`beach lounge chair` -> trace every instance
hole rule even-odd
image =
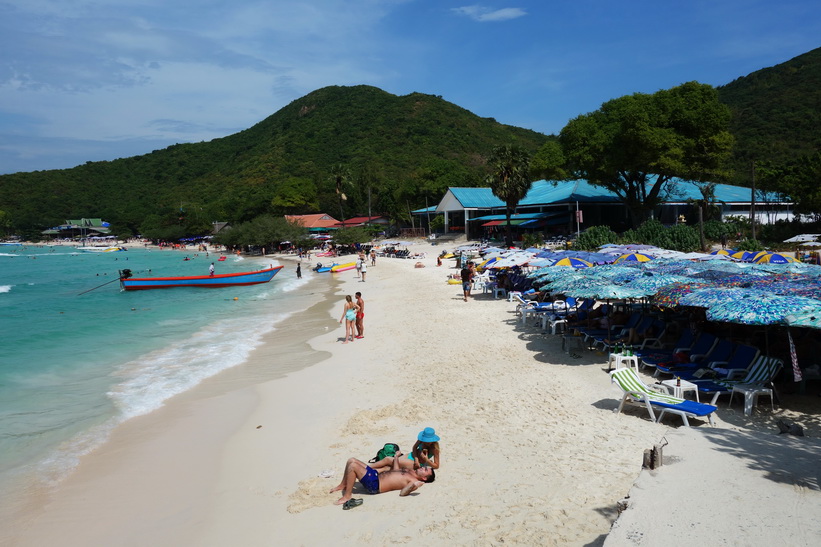
[[[708,363],[706,368],[712,369],[711,376],[704,379],[716,378],[725,379],[744,374],[754,363],[760,352],[756,347],[743,344],[737,344],[729,360],[725,361],[712,361]],[[701,379],[695,376],[696,371],[677,373],[676,375],[685,380],[692,381]]]
[[[690,362],[681,364],[669,365],[660,365],[656,367],[656,377],[659,373],[678,376],[694,372],[700,368],[707,367],[708,364],[715,361],[728,361],[736,348],[736,344],[730,340],[724,339],[718,339],[707,354],[700,354],[693,351],[690,356]]]
[[[770,385],[775,377],[783,366],[783,360],[763,355],[759,355],[745,375],[736,370],[729,375],[727,379],[719,380],[690,380],[698,386],[699,393],[714,394],[710,404],[715,404],[719,397],[724,394],[730,394],[735,386],[740,385],[765,388]]]
[[[636,314],[633,314],[625,325],[616,333],[593,334],[587,338],[589,339],[593,338],[592,345],[600,345],[603,350],[611,350],[616,344],[624,344],[629,337],[631,329],[635,329],[636,333],[641,335],[653,327],[654,323],[654,318],[649,315],[641,316],[637,323],[631,321]]]
[[[652,389],[643,382],[634,369],[629,367],[614,370],[610,374],[612,383],[618,386],[623,393],[622,399],[616,413],[621,413],[625,403],[629,403],[643,406],[648,410],[651,420],[659,423],[667,412],[681,417],[684,425],[689,426],[689,418],[707,418],[710,424],[714,425],[712,415],[717,408],[713,405],[709,405],[672,396]],[[656,410],[660,411],[657,418],[655,412]]]
[[[646,367],[655,367],[660,363],[664,363],[672,361],[676,353],[683,352],[689,352],[697,339],[695,332],[691,328],[686,328],[681,333],[678,340],[667,348],[653,348],[644,350],[640,350],[635,353],[640,357],[642,369]]]

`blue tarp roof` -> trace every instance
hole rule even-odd
[[[562,181],[552,181],[540,180],[534,182],[524,199],[517,206],[524,207],[579,202],[611,203],[616,204],[621,200],[609,190],[591,184],[584,180]],[[504,202],[495,196],[490,188],[470,188],[452,187],[448,189],[464,208],[487,209],[496,209],[505,207]],[[697,183],[675,178],[668,186],[672,192],[663,200],[667,202],[685,202],[689,199],[703,199]],[[715,192],[715,200],[730,203],[736,202],[747,203],[751,202],[751,192],[749,188],[716,183]],[[770,202],[788,201],[787,196],[769,196]],[[652,179],[648,184],[652,184]]]

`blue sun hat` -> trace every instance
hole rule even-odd
[[[439,442],[440,438],[435,432],[434,428],[430,427],[426,427],[424,430],[419,433],[418,437],[418,441],[425,443]]]

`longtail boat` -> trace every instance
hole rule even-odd
[[[134,278],[130,269],[120,270],[120,285],[124,291],[183,287],[195,287],[216,288],[259,284],[269,282],[284,266],[278,266],[252,272],[245,272],[211,275],[172,277]]]

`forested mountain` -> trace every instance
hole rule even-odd
[[[731,131],[737,140],[733,160],[737,182],[749,185],[752,162],[771,162],[775,164],[786,164],[793,163],[803,156],[810,156],[821,150],[821,47],[781,64],[757,71],[718,88],[719,99],[730,107],[732,112]]]
[[[369,212],[406,218],[408,210],[436,204],[448,186],[480,186],[486,172],[486,159],[495,145],[516,144],[533,154],[549,137],[542,134],[479,117],[436,96],[415,93],[399,97],[370,86],[342,87],[321,88],[295,101],[249,129],[227,137],[203,143],[176,145],[141,156],[104,162],[91,162],[71,169],[12,174],[0,177],[0,209],[8,212],[15,227],[47,227],[62,223],[66,218],[99,217],[112,222],[118,234],[127,228],[135,232],[148,224],[180,223],[189,227],[208,226],[211,221],[246,221],[263,213],[284,214],[322,211],[339,216],[340,202],[331,173],[335,166],[341,166],[346,175],[343,184],[345,217]]]

